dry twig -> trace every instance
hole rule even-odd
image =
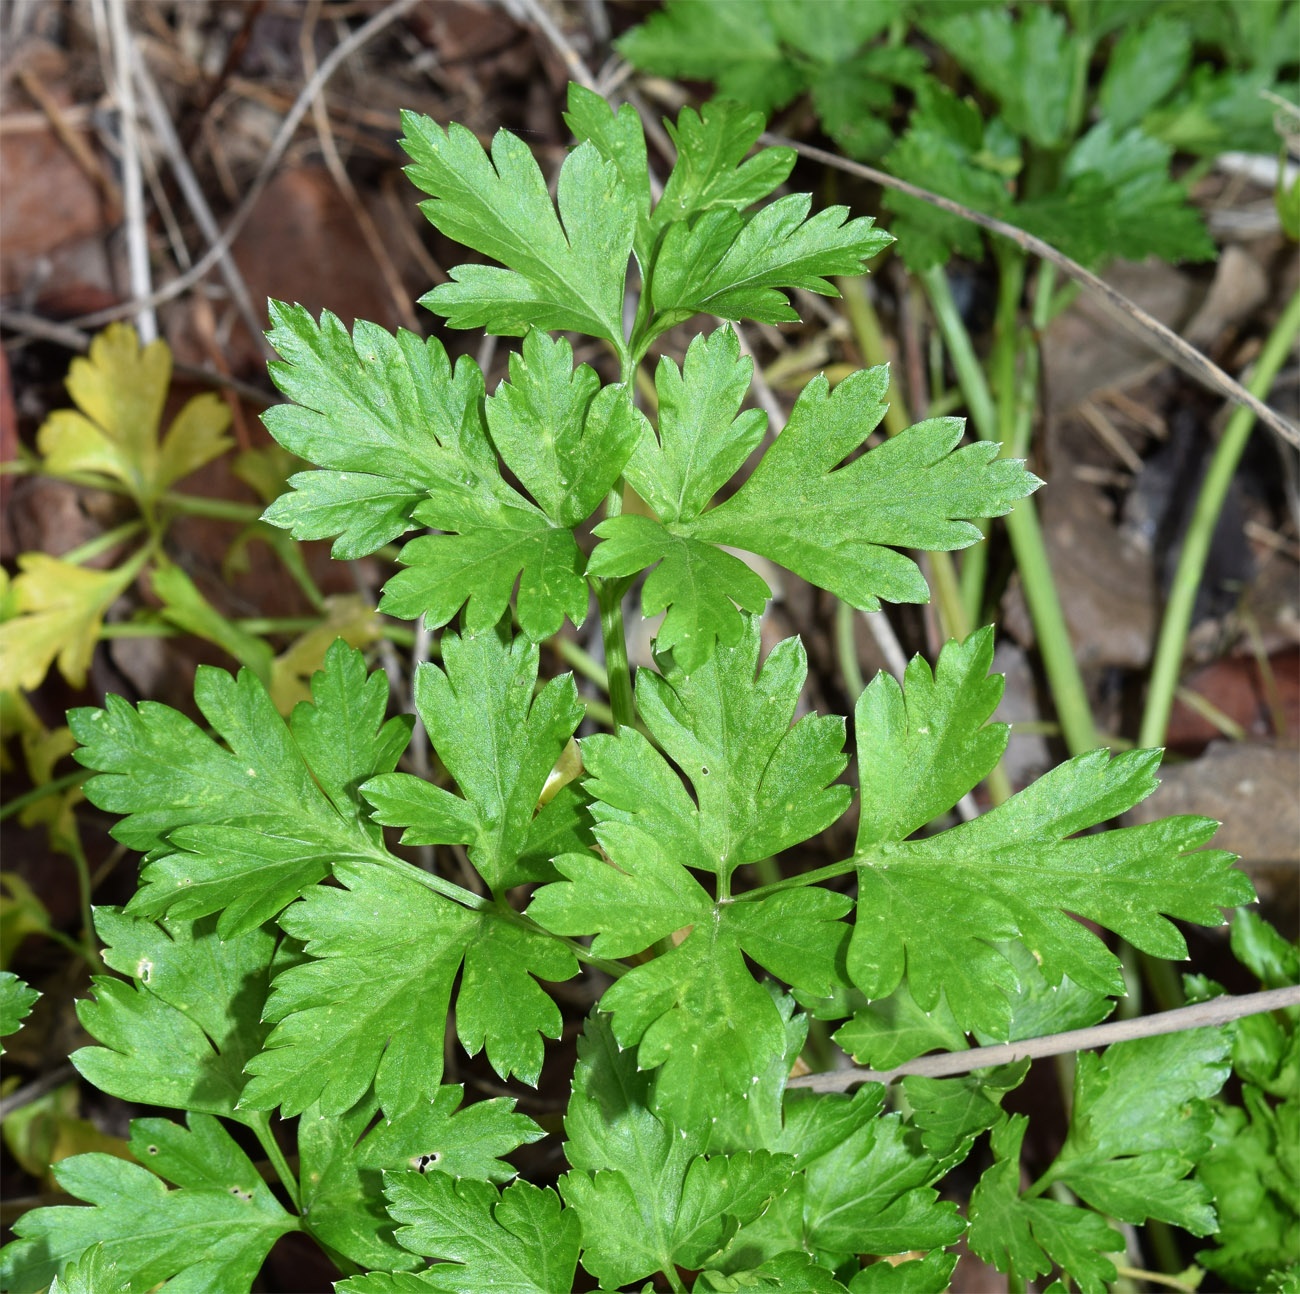
[[[840,1091],[863,1081],[890,1083],[908,1075],[935,1077],[950,1076],[1025,1059],[1064,1054],[1157,1035],[1222,1024],[1247,1016],[1287,1007],[1300,1006],[1300,987],[1290,987],[1237,996],[1225,996],[1182,1008],[1013,1043],[982,1047],[920,1058],[888,1071],[853,1068],[791,1078],[789,1087],[809,1088],[817,1092]]]
[[[851,161],[831,152],[778,135],[765,132],[760,142],[795,149],[800,155],[895,190],[956,215],[1015,242],[1019,247],[1056,266],[1100,299],[1128,330],[1209,390],[1251,409],[1257,418],[1293,445],[1300,447],[1300,428],[1256,397],[1195,348],[1095,274],[1028,232],[866,165]]]

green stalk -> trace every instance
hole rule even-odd
[[[93,775],[92,770],[80,769],[46,782],[14,798],[0,807],[0,821],[20,813],[30,805],[52,795],[57,794],[71,787],[79,785]]]
[[[817,869],[763,885],[728,898],[727,902],[745,902],[758,900],[780,891],[807,886],[848,874],[856,870],[859,865],[868,864],[870,860],[855,856]]]
[[[109,550],[125,540],[130,538],[145,528],[144,522],[138,519],[123,524],[101,534],[81,545],[60,555],[59,560],[76,565],[80,565]]]
[[[212,498],[168,491],[160,496],[159,502],[172,510],[194,516],[239,522],[246,524],[260,520],[263,510],[262,506],[222,499]]]
[[[586,678],[607,694],[609,690],[608,672],[603,666],[577,644],[561,635],[555,635],[546,642],[576,673]]]
[[[852,707],[864,689],[864,680],[857,654],[854,632],[855,609],[845,602],[839,601],[837,606],[836,623],[836,647],[847,696]]]
[[[667,1278],[672,1294],[686,1294],[686,1289],[677,1274],[675,1267],[670,1261],[660,1268],[661,1273]]]
[[[865,281],[860,276],[837,280],[858,348],[865,362],[874,367],[889,363],[889,355],[878,317],[871,303]],[[888,405],[883,419],[888,436],[892,437],[906,429],[909,423],[905,404],[891,365],[886,397]]]
[[[102,639],[184,636],[188,631],[169,623],[146,620],[132,620],[101,625],[98,637]],[[262,636],[274,634],[301,633],[317,628],[321,622],[319,617],[264,618],[258,617],[230,621],[231,624],[251,634]]]
[[[254,1134],[285,1189],[295,1210],[301,1210],[301,1201],[297,1180],[289,1168],[287,1161],[270,1128],[268,1115],[260,1113],[247,1124]]]
[[[956,567],[949,552],[940,551],[928,553],[930,572],[940,625],[944,636],[962,641],[970,634],[973,622],[962,596]],[[838,284],[843,294],[857,342],[864,359],[873,366],[888,362],[888,353],[878,319],[861,279],[841,279]],[[891,436],[911,425],[907,409],[891,371],[885,427]],[[996,805],[1005,801],[1012,793],[1009,780],[1000,764],[991,771],[986,781],[992,803]],[[862,690],[859,671],[859,684],[853,692],[854,702]],[[841,658],[845,661],[844,640],[840,638]],[[841,619],[837,627],[841,635],[846,631]],[[841,604],[840,613],[843,618],[847,608]],[[966,576],[966,564],[963,560],[962,576]],[[775,879],[763,876],[765,884]],[[851,657],[856,667],[856,654]],[[936,416],[933,407],[929,415]]]
[[[860,353],[867,364],[874,367],[890,363],[890,358],[879,321],[863,281],[858,277],[837,280]],[[959,614],[961,603],[956,594],[957,578],[955,565],[947,552],[928,553],[941,623],[946,636],[964,639],[970,631],[970,620]],[[910,426],[909,413],[891,368],[891,373],[887,396],[889,402],[884,419],[885,432],[892,437]]]
[[[622,609],[622,598],[626,585],[623,579],[598,580],[597,594],[611,708],[616,729],[622,726],[634,727],[635,717],[630,670],[625,639]]]
[[[62,841],[73,863],[77,879],[79,907],[83,926],[84,956],[92,973],[103,973],[105,967],[96,943],[92,907],[92,888],[88,863],[75,828]]]
[[[1139,738],[1141,747],[1163,746],[1196,598],[1203,576],[1215,527],[1239,462],[1255,422],[1255,415],[1243,405],[1233,412],[1211,460],[1180,555],[1161,626]],[[1268,338],[1246,386],[1250,392],[1263,400],[1300,333],[1300,291],[1292,297]]]
[[[988,365],[996,397],[997,438],[1004,447],[1013,442],[1018,391],[1017,374],[1019,305],[1025,278],[1025,257],[1017,248],[999,241],[994,246],[999,272],[999,285],[993,351]],[[963,552],[961,568],[961,593],[968,623],[981,623],[984,602],[988,559],[987,522],[978,523],[987,538]]]
[[[1020,500],[1005,520],[1065,741],[1072,755],[1082,753],[1097,746],[1096,730],[1053,579],[1033,501],[1029,498]],[[996,440],[999,425],[995,405],[966,328],[960,317],[942,266],[926,271],[922,276],[977,431],[982,439]]]

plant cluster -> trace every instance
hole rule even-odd
[[[469,131],[407,114],[404,142],[432,224],[494,263],[462,265],[422,300],[451,326],[523,338],[497,391],[437,340],[273,305],[274,379],[290,401],[265,416],[278,443],[309,462],[266,519],[350,559],[402,542],[380,609],[444,631],[415,678],[415,709],[440,771],[430,779],[399,770],[417,716],[390,714],[387,678],[340,641],[286,720],[255,669],[199,672],[197,724],[166,705],[117,699],[69,715],[90,802],[120,817],[114,836],[146,861],[127,907],[95,913],[109,969],[78,1014],[95,1043],[72,1057],[83,1077],[112,1095],[185,1113],[133,1121],[130,1159],[87,1153],[57,1165],[58,1183],[87,1205],[29,1212],[0,1260],[5,1289],[247,1290],[274,1241],[292,1230],[310,1235],[343,1271],[340,1294],[572,1290],[580,1267],[606,1291],[661,1279],[673,1290],[938,1291],[948,1286],[958,1239],[1019,1281],[1057,1272],[1055,1289],[1097,1294],[1116,1276],[1124,1225],[1155,1220],[1211,1236],[1224,1183],[1285,1137],[1294,1115],[1294,1021],[1150,1037],[1079,1058],[1066,1143],[1028,1186],[1021,1166],[1027,1116],[1002,1109],[1026,1063],[947,1080],[907,1078],[900,1107],[878,1082],[827,1094],[789,1085],[791,1070],[832,1036],[858,1062],[886,1068],[927,1050],[1035,1036],[1102,1020],[1125,986],[1101,929],[1160,959],[1187,955],[1174,919],[1216,926],[1252,889],[1197,816],[1095,833],[1154,790],[1159,752],[1087,750],[975,820],[948,826],[952,807],[994,770],[1007,739],[986,629],[865,688],[854,710],[857,796],[841,778],[849,763],[843,718],[798,711],[807,660],[797,638],[763,650],[758,621],[770,589],[737,552],[759,554],[864,609],[929,597],[914,551],[963,548],[1039,483],[988,439],[961,447],[962,421],[936,417],[869,444],[885,415],[886,369],[810,383],[776,438],[744,403],[752,368],[726,323],[655,366],[655,420],[633,401],[636,370],[666,331],[700,314],[777,323],[794,318],[791,289],[829,293],[890,241],[870,220],[776,191],[792,169],[789,150],[752,151],[763,118],[733,103],[684,110],[671,130],[678,158],[655,202],[639,118],[571,86],[568,121],[579,141],[560,169],[554,203],[528,147],[502,131],[487,152]],[[552,1188],[515,1180],[507,1156],[548,1134],[505,1096],[465,1104],[462,1085],[443,1082],[448,1047],[484,1055],[499,1077],[536,1085],[563,1020],[550,986],[581,976],[592,991],[562,1131],[566,1171]],[[541,680],[539,643],[588,614],[598,606],[615,726],[571,744],[586,714],[571,675]],[[622,605],[638,579],[644,615],[663,613],[655,667],[629,678]],[[1216,1098],[1235,1048],[1255,1089],[1250,1148]],[[810,871],[789,852],[854,812],[853,854]],[[1250,1226],[1284,1222],[1285,1183],[1270,1181],[1271,1221],[1234,1199],[1231,1263],[1249,1262]],[[988,1157],[964,1212],[940,1188],[988,1134]],[[599,340],[616,359],[619,380],[605,384],[559,332]],[[1254,925],[1251,966],[1271,983],[1292,955]],[[5,1029],[22,1017],[21,985],[5,983]],[[406,860],[410,846],[438,847],[432,870]],[[266,1181],[247,1152],[254,1140],[274,1171]]]

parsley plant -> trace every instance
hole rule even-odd
[[[961,446],[962,421],[934,418],[864,450],[885,412],[883,368],[808,384],[779,438],[744,403],[752,368],[726,322],[656,364],[656,421],[633,402],[634,373],[666,331],[700,314],[777,323],[794,318],[791,289],[829,293],[891,240],[869,221],[795,193],[770,200],[794,162],[782,149],[750,154],[763,119],[736,104],[684,110],[672,131],[679,156],[654,202],[639,118],[574,86],[568,120],[580,142],[560,168],[555,200],[525,144],[501,131],[487,153],[466,129],[407,115],[405,143],[430,221],[492,263],[463,264],[423,302],[452,326],[523,338],[498,389],[436,340],[273,305],[274,378],[289,399],[265,419],[280,444],[314,463],[268,511],[269,521],[353,559],[404,540],[381,607],[444,632],[414,681],[415,709],[445,777],[399,771],[415,717],[389,717],[388,679],[340,640],[286,722],[255,671],[201,670],[194,694],[203,725],[151,701],[78,710],[70,718],[92,803],[121,817],[114,835],[146,858],[138,892],[124,909],[96,913],[109,969],[79,1013],[94,1042],[72,1060],[104,1092],[182,1113],[133,1121],[130,1160],[86,1153],[57,1165],[61,1186],[88,1205],[28,1212],[2,1257],[5,1288],[246,1290],[278,1237],[304,1231],[338,1264],[341,1294],[571,1290],[588,1275],[607,1291],[661,1279],[671,1290],[936,1291],[948,1286],[958,1239],[1020,1280],[1057,1270],[1061,1286],[1100,1294],[1125,1243],[1113,1224],[1159,1219],[1203,1236],[1216,1230],[1211,1171],[1188,1176],[1211,1142],[1212,1099],[1229,1071],[1230,1036],[1215,1028],[1124,1043],[1079,1061],[1070,1134],[1045,1172],[1028,1186],[1020,1165],[1027,1118],[1002,1110],[1026,1063],[949,1080],[906,1079],[906,1116],[875,1082],[844,1095],[786,1086],[814,1026],[865,1065],[1069,1028],[1103,1019],[1125,984],[1100,928],[1160,958],[1187,954],[1173,918],[1213,926],[1252,890],[1227,853],[1204,849],[1216,824],[1189,816],[1094,834],[1153,790],[1157,752],[1084,752],[980,818],[950,826],[949,810],[993,769],[1007,740],[987,628],[868,686],[856,704],[856,798],[841,717],[796,713],[808,663],[797,638],[762,652],[758,620],[770,589],[734,550],[760,554],[863,609],[929,596],[911,549],[960,549],[1039,483],[989,441]],[[551,987],[582,974],[597,1003],[582,1029],[562,1137],[567,1169],[553,1186],[515,1180],[507,1156],[549,1133],[502,1096],[466,1104],[444,1061],[457,1046],[508,1078],[536,1085],[564,1022]],[[572,676],[541,681],[539,643],[586,615],[595,595],[617,729],[582,739],[579,778],[569,745],[585,714]],[[638,580],[644,614],[664,613],[655,668],[628,679],[622,602]],[[853,855],[810,872],[780,859],[853,811],[858,835]],[[939,1187],[987,1132],[991,1154],[964,1211]],[[561,333],[595,339],[615,356],[618,381],[606,383]],[[440,846],[436,871],[406,861],[403,846]],[[24,1007],[6,985],[5,1028]]]

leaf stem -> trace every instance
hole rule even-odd
[[[1033,498],[1019,500],[1005,520],[1066,744],[1072,754],[1079,754],[1097,747],[1097,736],[1085,687],[1073,651],[1069,633],[1057,594]],[[969,334],[959,314],[942,266],[924,272],[922,278],[980,438],[996,440],[999,425],[992,397]]]
[[[109,550],[144,529],[146,524],[141,520],[135,519],[102,533],[83,544],[60,555],[59,560],[76,565],[80,565]]]
[[[389,870],[396,873],[476,912],[494,910],[494,903],[487,898],[385,852],[376,851],[363,856],[369,861],[375,862]]]
[[[622,579],[607,579],[597,581],[597,594],[611,708],[616,727],[635,725],[635,716],[631,680],[624,630],[622,599],[626,586]]]
[[[79,785],[95,774],[90,769],[80,769],[50,780],[10,800],[0,807],[0,822],[20,813],[30,805],[52,795],[57,794],[71,787]]]
[[[1019,355],[1017,319],[1024,286],[1026,261],[1023,253],[1013,246],[996,240],[993,246],[998,267],[999,283],[993,348],[988,367],[996,397],[997,438],[1003,446],[1010,446],[1014,438],[1018,394],[1017,373]],[[981,623],[985,594],[988,558],[987,523],[981,523],[986,538],[963,552],[961,568],[961,591],[968,624]]]
[[[579,645],[557,633],[546,643],[578,674],[592,682],[608,695],[609,691],[609,677],[607,669]]]
[[[855,609],[842,600],[837,603],[835,636],[836,648],[846,693],[851,708],[864,690],[864,680],[858,656],[854,633]]]
[[[105,967],[96,942],[92,906],[92,888],[88,863],[74,825],[73,830],[61,838],[63,846],[73,863],[76,874],[79,906],[83,929],[83,954],[92,973],[104,973]]]
[[[1142,1281],[1163,1286],[1190,1294],[1196,1294],[1198,1286],[1161,1272],[1131,1267],[1117,1264],[1116,1269],[1118,1276],[1131,1280]]]
[[[247,1124],[255,1134],[259,1143],[285,1189],[295,1210],[301,1211],[301,1202],[298,1183],[291,1171],[284,1155],[269,1126],[269,1116],[263,1112],[258,1112]]]
[[[870,865],[871,859],[861,856],[856,856],[799,875],[793,876],[734,895],[723,901],[730,902],[756,901],[776,892],[814,884],[853,872],[861,865]]]
[[[1217,521],[1255,421],[1255,414],[1245,405],[1235,409],[1216,448],[1198,498],[1177,565],[1157,643],[1145,709],[1139,733],[1139,746],[1157,747],[1163,744],[1180,672],[1184,648]],[[1300,292],[1295,293],[1267,339],[1246,387],[1252,394],[1263,399],[1300,333]]]
[[[525,914],[517,911],[503,904],[498,910],[498,915],[513,924],[534,933],[543,935],[564,945],[584,964],[603,971],[616,980],[627,973],[630,967],[620,962],[594,955],[583,945],[576,940],[550,931]]]
[[[910,426],[909,412],[900,389],[893,375],[890,356],[879,321],[866,286],[860,278],[842,278],[836,281],[845,301],[850,324],[862,358],[870,366],[890,365],[891,373],[887,396],[889,402],[884,419],[885,431],[892,437]],[[950,553],[939,551],[927,553],[941,622],[947,636],[963,640],[969,634],[971,625],[962,613],[956,568]],[[936,411],[932,408],[927,415],[934,416]]]

